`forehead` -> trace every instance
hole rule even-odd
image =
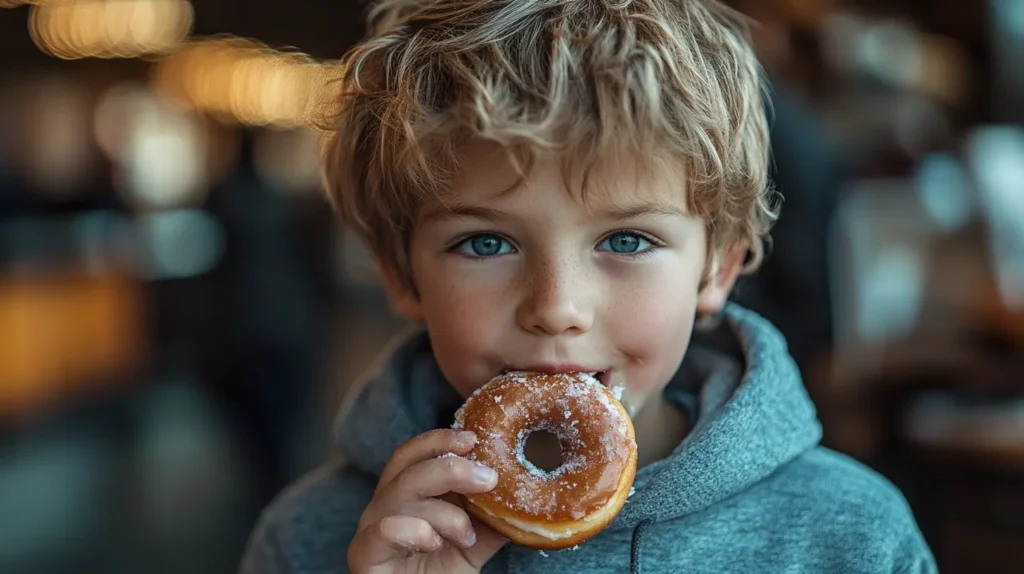
[[[539,194],[561,194],[587,209],[597,211],[612,207],[643,203],[664,205],[685,214],[687,203],[686,177],[681,162],[654,155],[644,158],[631,154],[616,154],[601,158],[589,168],[584,162],[568,154],[553,154],[539,155],[525,173],[520,173],[512,154],[507,150],[494,144],[481,143],[464,147],[460,152],[461,166],[441,198],[441,202],[480,203],[512,201],[525,195],[531,200]]]

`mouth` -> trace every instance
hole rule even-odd
[[[611,371],[608,369],[595,369],[577,365],[536,365],[527,367],[510,367],[503,370],[501,374],[506,374],[512,372],[534,372],[548,374],[575,373],[579,373],[588,375],[596,379],[602,386],[611,389]]]

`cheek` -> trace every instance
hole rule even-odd
[[[617,294],[608,321],[609,335],[614,338],[614,346],[644,370],[642,376],[630,377],[632,383],[644,388],[654,388],[665,383],[675,373],[688,345],[692,331],[697,300],[695,288],[685,288],[692,274],[686,273],[686,278],[682,282],[679,275],[647,278],[628,293]]]
[[[629,303],[619,303],[616,307],[613,317],[610,317],[611,333],[616,334],[622,347],[639,358],[644,359],[659,354],[667,347],[685,347],[693,324],[696,300],[693,295],[682,290],[660,288],[656,291],[647,290],[643,296],[628,297]]]
[[[421,299],[425,313],[425,320],[436,359],[447,379],[463,396],[467,396],[488,378],[493,367],[490,363],[491,350],[497,348],[499,331],[498,325],[503,324],[502,318],[504,311],[500,303],[505,298],[492,287],[451,284],[424,284],[421,289]]]

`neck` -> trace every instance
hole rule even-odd
[[[645,406],[633,421],[638,451],[638,469],[669,456],[673,451],[687,435],[690,427],[686,415],[667,400],[663,394],[659,394],[655,400]]]

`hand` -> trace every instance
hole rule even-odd
[[[361,516],[357,532],[348,549],[349,569],[355,573],[386,574],[402,572],[442,572],[455,574],[476,572],[508,541],[504,537],[470,518],[452,493],[482,493],[493,489],[497,481],[496,473],[485,465],[462,458],[474,448],[477,440],[474,433],[450,430],[434,430],[415,437],[397,449],[383,471],[373,498]],[[459,456],[441,456],[449,453]]]

